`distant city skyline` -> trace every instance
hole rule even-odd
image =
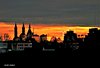
[[[46,34],[47,34],[47,39],[50,40],[52,36],[60,37],[63,41],[64,34],[67,33],[65,32],[71,30],[75,32],[76,33],[78,34],[76,35],[86,35],[87,34],[89,29],[92,28],[96,28],[94,27],[89,27],[75,26],[69,26],[65,25],[67,26],[63,25],[55,25],[41,24],[31,24],[31,29],[33,33],[34,31],[34,33],[39,35]],[[14,24],[9,24],[2,22],[0,22],[0,25],[3,25],[1,26],[0,27],[0,30],[1,28],[0,33],[2,35],[4,35],[4,33],[8,33],[11,39],[15,38],[14,37]],[[20,35],[22,31],[22,27],[23,23],[19,23],[21,24],[17,24],[18,30],[18,37]],[[25,23],[25,34],[26,34],[28,30],[28,24],[29,26],[28,22],[26,25]],[[100,27],[96,27],[99,28],[100,30]]]

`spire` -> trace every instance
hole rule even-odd
[[[23,26],[24,28],[24,24],[23,22]]]
[[[22,34],[25,35],[25,27],[23,22],[22,30]]]
[[[17,38],[17,24],[15,22],[14,33],[14,38]]]
[[[31,30],[31,25],[29,24],[28,34],[29,33],[33,32]]]
[[[17,24],[15,22],[15,27],[17,27]]]
[[[27,34],[28,36],[32,36],[33,34],[31,30],[31,25],[29,23],[29,28]]]
[[[29,29],[31,29],[30,23],[29,25]]]

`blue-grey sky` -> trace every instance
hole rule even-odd
[[[0,0],[0,21],[8,21],[25,22],[39,23],[48,24],[55,23],[64,24],[70,24],[74,25],[72,24],[79,25],[100,25],[100,0]],[[95,21],[96,19],[96,23]]]

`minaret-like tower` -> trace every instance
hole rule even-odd
[[[15,38],[19,37],[17,35],[17,24],[15,22],[14,33],[14,38]]]
[[[31,30],[31,25],[29,23],[29,28],[27,34],[28,37],[31,37],[33,34]]]
[[[29,28],[27,34],[27,35],[32,33],[30,24],[29,23]]]
[[[22,31],[22,35],[25,35],[25,27],[23,22]]]

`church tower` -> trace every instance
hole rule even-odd
[[[28,39],[29,38],[32,37],[33,34],[31,30],[31,25],[29,23],[29,28],[27,34]]]
[[[25,27],[23,22],[22,31],[22,35],[25,35]]]
[[[17,35],[17,24],[15,22],[14,33],[14,38],[15,38],[19,37]]]
[[[25,41],[26,37],[25,32],[25,27],[23,22],[22,29],[22,33],[20,35],[20,41]]]

